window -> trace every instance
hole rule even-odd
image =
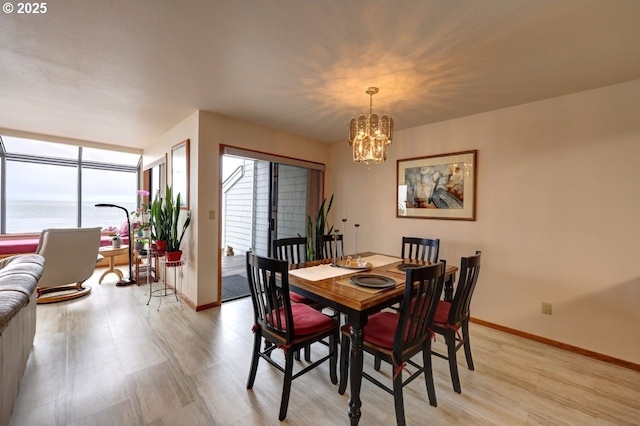
[[[5,136],[0,136],[0,173],[4,178],[0,183],[0,193],[4,195],[0,210],[1,233],[37,233],[46,228],[58,228],[99,226],[105,228],[110,226],[119,227],[126,218],[122,210],[114,208],[96,208],[95,203],[106,203],[119,205],[131,211],[136,209],[139,174],[140,155],[136,154]]]
[[[92,162],[119,165],[123,165],[131,167],[137,167],[140,160],[140,156],[141,155],[93,148],[83,148],[82,153],[82,158],[83,162]]]
[[[23,233],[38,232],[46,228],[65,228],[77,226],[77,171],[72,167],[11,161],[7,161],[6,168],[6,233]]]
[[[125,213],[120,209],[114,208],[99,208],[94,205],[100,203],[115,204],[125,208],[130,212],[135,211],[137,199],[136,191],[137,187],[137,175],[129,172],[124,172],[92,169],[83,167],[82,172],[82,227],[100,226],[104,227],[113,226],[120,229],[122,224],[126,219]]]
[[[1,136],[4,143],[7,153],[11,155],[22,154],[44,157],[69,159],[73,160],[77,160],[78,156],[78,147],[76,146],[60,144],[5,136]]]

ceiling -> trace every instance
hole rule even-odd
[[[346,142],[348,119],[369,110],[368,86],[378,86],[381,92],[373,97],[373,111],[392,115],[398,130],[549,98],[640,78],[640,0],[436,0],[398,1],[318,0],[114,1],[58,0],[48,3],[46,14],[0,14],[0,128],[139,148],[143,148],[196,110],[205,110],[328,143]]]

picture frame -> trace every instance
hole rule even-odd
[[[174,196],[175,198],[179,192],[181,195],[180,209],[189,209],[189,144],[190,140],[187,139],[171,147],[171,183]]]
[[[458,152],[397,160],[397,199],[396,217],[408,218],[463,220],[476,221],[476,213],[477,150]]]

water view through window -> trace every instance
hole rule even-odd
[[[82,213],[82,227],[99,226],[103,227],[112,226],[119,228],[126,219],[125,214],[121,209],[113,208],[99,208],[94,205],[100,203],[115,204],[125,208],[130,212],[135,211],[136,205],[137,175],[133,173],[105,170],[83,169],[83,181],[82,194],[83,198]]]
[[[38,232],[46,228],[65,228],[77,226],[77,169],[73,167],[21,162],[7,161],[6,166],[6,233],[21,233]]]
[[[98,203],[116,204],[134,212],[137,202],[138,172],[139,154],[135,154],[86,148],[83,163],[79,162],[82,148],[76,146],[1,136],[5,149],[3,163],[6,171],[5,178],[0,184],[0,189],[5,195],[6,202],[4,211],[0,212],[4,219],[3,233],[38,233],[47,228],[64,228],[101,226],[101,228],[114,227],[119,229],[126,220],[125,213],[120,209],[94,207]],[[82,193],[82,206],[78,204]],[[81,164],[81,179],[78,171]]]

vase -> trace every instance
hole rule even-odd
[[[122,243],[122,239],[118,236],[112,238],[112,246],[114,249],[118,249],[121,248]]]
[[[179,251],[171,252],[166,252],[165,254],[167,262],[177,262],[181,260],[182,252],[181,250],[177,250]]]
[[[162,252],[166,251],[167,245],[167,244],[166,240],[157,240],[156,242],[156,246],[157,250]]]

